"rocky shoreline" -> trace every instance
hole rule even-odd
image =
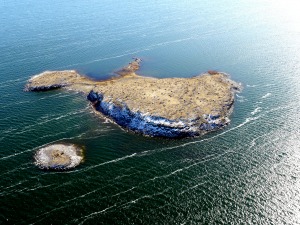
[[[112,120],[124,129],[148,136],[175,138],[200,136],[208,132],[220,129],[228,125],[234,102],[234,93],[240,89],[240,85],[230,79],[227,74],[216,72],[203,74],[190,78],[168,78],[162,79],[140,76],[135,73],[140,67],[141,60],[135,57],[134,60],[120,70],[116,72],[116,76],[108,80],[100,81],[96,81],[79,74],[75,70],[63,71],[47,71],[43,73],[32,77],[28,82],[25,88],[26,91],[45,91],[60,88],[64,88],[85,93],[95,109]]]
[[[150,115],[139,111],[135,112],[131,111],[125,103],[116,105],[110,102],[103,101],[103,95],[95,92],[93,90],[88,94],[87,98],[92,104],[95,109],[100,112],[104,115],[110,118],[123,128],[133,132],[140,133],[144,135],[155,137],[165,137],[172,138],[189,137],[198,136],[207,132],[219,129],[227,125],[230,120],[226,117],[222,122],[220,119],[220,115],[212,116],[214,115],[203,115],[203,123],[199,124],[200,118],[196,119],[185,119],[171,120],[163,117]],[[234,104],[232,103],[229,108]]]

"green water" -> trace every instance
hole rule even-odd
[[[300,109],[300,54],[299,3],[293,0],[263,1],[254,0],[234,1],[134,1],[19,1],[12,0],[0,2],[0,145],[0,223],[5,224],[299,224],[300,218],[300,121],[298,113]],[[229,73],[232,79],[242,83],[245,89],[237,95],[230,126],[223,130],[193,139],[171,140],[145,137],[126,132],[94,114],[82,94],[59,90],[43,93],[31,93],[22,91],[28,77],[46,70],[75,69],[94,78],[108,78],[112,71],[125,65],[135,56],[142,58],[143,63],[139,73],[156,77],[189,77],[211,69],[215,69]],[[84,145],[86,149],[85,162],[73,170],[62,172],[41,171],[34,164],[34,153],[40,146],[61,141]]]

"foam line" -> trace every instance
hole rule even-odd
[[[212,137],[195,141],[186,143],[180,145],[169,147],[152,150],[147,150],[142,152],[137,155],[139,157],[141,157],[145,155],[149,155],[155,153],[153,152],[157,152],[174,149],[187,146],[194,144],[199,143],[210,140],[216,138],[225,134],[241,127],[254,120],[256,120],[260,118],[262,116],[257,116],[259,117],[250,117],[246,118],[246,120],[242,123],[238,125],[237,126],[230,129],[226,130],[223,132],[219,134],[215,135]]]
[[[136,199],[130,201],[122,204],[120,205],[115,204],[104,209],[103,210],[91,213],[88,215],[75,220],[74,222],[75,222],[81,219],[85,219],[79,223],[80,225],[84,223],[88,220],[100,214],[104,213],[113,208],[123,208],[128,205],[137,203],[139,201],[146,198],[153,198],[155,196],[163,194],[171,189],[170,187],[164,190],[165,191],[160,192],[150,195],[145,195]]]
[[[199,183],[191,187],[190,187],[179,193],[179,195],[181,195],[187,192],[189,192],[189,191],[194,189],[201,185],[208,183],[206,182],[201,182],[203,183]]]
[[[13,157],[18,155],[23,154],[27,152],[33,151],[46,146],[52,143],[54,143],[65,140],[67,138],[61,138],[63,139],[56,140],[42,145],[34,148],[30,149],[20,152],[0,158],[0,161],[3,160]],[[70,139],[69,137],[68,140]]]
[[[0,85],[3,84],[14,82],[15,83],[17,81],[25,81],[27,78],[28,77],[24,78],[25,77],[21,78],[10,80],[5,81],[0,83]]]
[[[263,99],[267,98],[271,96],[271,93],[269,93],[265,94],[263,97],[262,95],[262,99]]]
[[[254,115],[260,112],[261,112],[261,107],[258,107],[254,109],[251,113],[251,115]]]
[[[89,61],[82,63],[78,63],[70,64],[66,66],[57,68],[58,69],[67,68],[73,66],[83,65],[92,63],[97,62],[113,59],[120,58],[124,56],[132,55],[145,51],[147,51],[155,47],[162,46],[174,43],[176,43],[188,40],[194,39],[194,37],[191,37],[187,38],[170,41],[158,43],[143,47],[143,48],[131,51],[132,50],[128,50],[118,55],[107,57],[102,58]]]
[[[12,173],[19,170],[24,170],[30,168],[31,166],[22,167],[25,165],[32,164],[30,163],[25,163],[21,165],[21,166],[14,169],[13,169],[1,174],[0,177],[4,176],[3,175]]]
[[[123,156],[125,157],[122,157],[112,160],[104,162],[100,164],[98,164],[94,166],[89,167],[83,170],[80,171],[85,171],[101,166],[109,164],[114,163],[125,160],[129,158],[131,158],[137,155],[137,153],[132,153],[134,154]]]
[[[29,131],[31,131],[27,129],[29,128],[45,124],[49,122],[61,119],[66,117],[71,116],[78,114],[80,114],[86,111],[86,108],[73,112],[67,113],[68,114],[63,114],[53,115],[53,118],[47,120],[47,119],[40,122],[35,123],[24,127],[23,128],[21,131],[14,133],[18,135]],[[10,133],[18,129],[15,129],[17,128],[2,132],[3,133]]]
[[[0,158],[0,161],[3,160],[13,157],[17,156],[21,154],[23,154],[27,152],[33,151],[35,148],[34,149],[30,149],[20,152],[16,153],[6,156]]]

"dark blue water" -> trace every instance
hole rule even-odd
[[[0,3],[0,200],[0,223],[19,224],[298,224],[300,220],[300,121],[299,117],[300,101],[300,4],[295,0],[261,1],[256,0],[234,1],[225,0],[211,1],[161,1],[157,2],[141,1],[19,1],[11,0]],[[157,77],[190,77],[211,69],[227,72],[233,79],[243,84],[244,90],[237,95],[231,125],[225,129],[196,139],[170,140],[144,137],[126,132],[94,114],[82,94],[57,90],[45,93],[31,93],[22,91],[28,77],[46,70],[75,69],[94,78],[104,79],[110,77],[113,71],[125,65],[135,56],[144,59],[139,74]],[[41,146],[59,141],[64,141],[86,146],[85,162],[75,169],[67,172],[52,172],[42,171],[35,167],[33,158],[36,150]]]

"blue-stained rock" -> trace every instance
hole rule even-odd
[[[94,105],[95,109],[100,112],[109,117],[114,119],[117,124],[124,128],[135,132],[154,137],[166,137],[173,138],[186,137],[190,137],[199,135],[199,133],[190,128],[188,125],[182,125],[185,123],[183,122],[176,121],[157,116],[146,115],[139,112],[133,112],[129,109],[125,103],[120,105],[116,105],[110,102],[102,101],[98,101],[98,103]],[[103,99],[102,94],[97,98]]]
[[[214,120],[219,118],[221,116],[219,115],[210,115],[210,119]]]
[[[91,90],[87,97],[88,100],[94,103],[94,102],[98,101],[102,101],[103,99],[103,95],[93,91],[94,90]]]
[[[159,116],[143,114],[138,111],[136,112],[131,111],[125,103],[115,104],[110,101],[104,101],[102,93],[94,92],[92,89],[88,95],[87,94],[87,99],[92,102],[95,109],[105,115],[113,119],[117,124],[126,129],[149,136],[160,137],[178,138],[181,137],[191,137],[200,135],[204,133],[212,131],[222,127],[224,124],[216,120],[222,117],[219,115],[213,115],[209,114],[204,117],[206,121],[200,125],[196,125],[198,121],[188,120],[170,120]]]
[[[206,131],[211,131],[216,129],[222,126],[222,124],[210,123],[204,123],[200,125],[200,129]]]
[[[91,90],[87,97],[88,100],[92,102],[94,102],[98,100],[98,94],[92,90]]]

